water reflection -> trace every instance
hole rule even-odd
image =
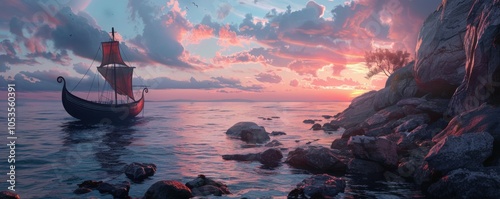
[[[113,176],[120,175],[126,163],[121,160],[121,156],[128,154],[127,147],[134,142],[134,134],[137,130],[133,127],[137,125],[143,125],[144,121],[145,120],[138,119],[132,120],[127,123],[123,123],[111,125],[107,124],[95,124],[78,121],[72,121],[61,124],[62,130],[65,134],[63,141],[63,146],[69,151],[75,153],[66,158],[66,163],[73,164],[80,162],[90,162],[93,160],[78,160],[78,158],[95,159],[99,164],[100,168],[94,168],[94,170],[105,171],[108,175]],[[90,164],[83,164],[80,166],[87,166]]]

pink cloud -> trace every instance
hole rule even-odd
[[[310,83],[313,85],[318,86],[322,86],[326,87],[331,86],[360,86],[361,84],[357,81],[353,80],[352,78],[348,78],[340,79],[327,77],[327,79],[326,80],[322,79],[315,79]]]
[[[227,47],[230,46],[241,46],[240,40],[237,35],[237,33],[231,30],[230,29],[228,25],[220,27],[218,34],[219,38],[218,43],[218,45]]]
[[[298,87],[299,83],[299,81],[295,79],[293,80],[291,80],[289,84],[290,86],[294,87]]]
[[[196,44],[205,39],[207,39],[213,36],[214,32],[214,29],[206,25],[202,24],[198,24],[191,30],[189,35],[188,38],[188,42],[192,44]]]
[[[213,64],[224,65],[239,63],[247,63],[252,62],[261,63],[265,65],[267,61],[262,55],[258,55],[258,56],[250,54],[249,52],[240,52],[230,55],[226,56],[222,56],[220,53],[216,53],[216,55],[212,60]]]

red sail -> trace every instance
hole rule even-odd
[[[117,94],[129,96],[131,99],[135,100],[132,88],[132,79],[133,71],[134,67],[97,67],[100,73],[112,87],[117,93]],[[115,79],[115,73],[116,75],[116,80]]]
[[[102,42],[102,53],[103,51],[102,58],[102,62],[100,66],[102,66],[110,64],[117,64],[126,65],[122,59],[119,48],[119,42],[117,41],[111,41],[109,42]]]

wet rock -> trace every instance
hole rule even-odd
[[[383,166],[376,162],[356,158],[352,158],[349,162],[347,166],[347,173],[354,174],[368,175],[371,174],[380,174],[384,172],[385,170]]]
[[[78,183],[78,187],[83,188],[94,189],[98,187],[101,183],[104,183],[101,181],[87,180],[83,182],[79,184]]]
[[[322,130],[322,128],[321,124],[315,124],[310,128],[315,131],[320,130]]]
[[[324,125],[323,123],[322,129],[325,131],[336,131],[341,127],[338,125],[334,125],[330,123],[325,123]]]
[[[113,193],[111,192],[115,189],[114,185],[111,184],[106,182],[104,182],[100,184],[96,189],[101,193]]]
[[[84,194],[94,191],[93,190],[88,188],[82,187],[80,187],[73,191],[74,194],[79,194],[77,195]],[[2,198],[1,196],[0,198]]]
[[[307,119],[303,121],[303,123],[310,124],[314,124],[315,122],[316,121],[311,119]]]
[[[296,188],[291,191],[288,195],[288,198],[304,199],[309,198],[333,198],[339,194],[344,192],[346,185],[346,183],[344,179],[339,178],[325,174],[318,174],[303,180],[301,183],[297,184]]]
[[[335,139],[332,143],[330,148],[333,149],[343,150],[347,150],[347,144],[349,139],[347,138],[337,138],[339,139]]]
[[[437,182],[431,185],[428,189],[428,193],[435,198],[500,198],[500,167],[494,167],[492,168],[470,169],[459,169],[452,171]]]
[[[349,149],[351,149],[354,157],[361,159],[373,161],[380,163],[385,166],[390,167],[396,167],[398,162],[397,147],[395,143],[384,138],[380,138],[364,136],[354,136],[349,138],[348,145]]]
[[[323,115],[321,116],[325,119],[329,119],[333,117],[334,116],[328,115]]]
[[[364,135],[365,132],[363,128],[359,127],[351,127],[353,128],[346,129],[342,135],[342,138],[348,138],[352,136],[363,135]]]
[[[257,133],[266,133],[265,128],[261,126],[258,126],[256,123],[252,122],[239,122],[235,124],[226,131],[226,134],[229,136],[237,138],[241,138],[241,134],[243,130],[250,131],[254,131]]]
[[[264,145],[266,147],[274,147],[283,145],[282,143],[277,140],[272,140],[272,141]]]
[[[200,175],[195,179],[191,181],[190,181],[185,184],[191,191],[194,196],[210,196],[208,195],[220,196],[224,194],[231,194],[229,190],[225,184],[221,182],[216,181],[210,178],[208,178],[204,175]]]
[[[129,198],[130,183],[126,181],[123,181],[122,183],[114,185],[114,189],[111,192],[114,198],[118,199],[119,198]]]
[[[408,98],[398,101],[396,105],[401,107],[405,106],[409,106],[416,107],[421,104],[425,103],[428,101],[424,98],[411,97],[413,98]]]
[[[452,135],[447,137],[438,143],[433,147],[431,149],[425,158],[430,168],[445,174],[450,171],[460,168],[474,168],[482,166],[483,162],[492,154],[493,146],[493,137],[489,134],[485,132],[478,133],[466,134],[459,136],[454,136]]]
[[[432,141],[437,143],[442,140],[446,137],[450,135],[456,135],[456,136],[469,133],[482,132],[487,132],[491,134],[494,138],[496,142],[500,142],[500,120],[497,118],[500,118],[500,107],[496,107],[489,105],[484,104],[478,108],[468,111],[454,117],[449,123],[445,129],[438,134],[433,137]]]
[[[1,191],[0,194],[0,199],[20,199],[20,197],[17,193],[10,191]]]
[[[144,199],[188,199],[192,197],[194,197],[193,196],[190,189],[185,185],[180,182],[171,180],[165,180],[163,181],[159,181],[150,186],[143,198]]]
[[[270,134],[270,136],[275,136],[286,135],[286,133],[281,131],[272,131]]]
[[[124,171],[127,177],[133,181],[136,182],[140,182],[149,177],[154,175],[156,171],[156,167],[157,168],[155,164],[147,163],[140,163],[134,162],[124,167]]]
[[[344,172],[346,168],[346,164],[341,161],[339,157],[333,153],[330,149],[323,147],[314,146],[310,146],[306,148],[298,148],[294,150],[289,152],[288,156],[285,162],[293,167],[309,170],[315,171],[332,172]]]
[[[270,148],[272,149],[267,149],[267,150],[261,153],[260,158],[259,160],[261,164],[269,166],[274,166],[278,165],[283,157],[283,155],[281,151],[280,150],[275,148]]]
[[[443,4],[437,10],[427,18],[422,27],[419,34],[416,52],[416,63],[413,70],[419,87],[424,90],[439,95],[445,92],[445,96],[449,96],[454,92],[458,85],[462,82],[465,72],[466,55],[463,40],[466,30],[466,19],[473,2],[468,0],[455,0],[451,1],[443,1]]]
[[[457,7],[465,9],[470,8],[466,20],[459,20],[467,22],[467,30],[463,39],[463,43],[465,47],[466,60],[461,63],[466,63],[465,68],[465,75],[459,86],[454,93],[449,106],[449,115],[453,116],[476,108],[480,106],[484,103],[488,103],[494,105],[500,105],[500,34],[499,30],[500,20],[500,12],[498,8],[499,4],[496,0],[484,0],[482,1],[474,1],[472,7],[466,7],[464,4]],[[471,4],[469,0],[466,4]]]
[[[246,142],[249,143],[262,143],[267,141],[271,139],[270,138],[268,134],[264,131],[258,130],[242,130],[241,133],[241,140]]]
[[[354,98],[348,108],[341,112],[336,119],[329,123],[339,125],[347,129],[351,128],[365,121],[369,117],[373,115],[375,111],[373,107],[373,103],[375,96],[377,92],[375,91],[370,91],[358,97]]]

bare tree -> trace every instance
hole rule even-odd
[[[399,50],[395,52],[392,52],[387,49],[376,49],[375,51],[367,52],[365,54],[365,62],[369,70],[366,76],[367,80],[373,76],[382,72],[386,75],[389,76],[395,71],[401,68],[406,65],[409,61],[409,57],[410,55],[407,51],[403,51]]]

